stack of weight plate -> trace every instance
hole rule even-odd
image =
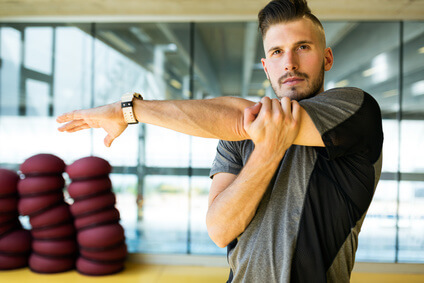
[[[21,224],[18,217],[18,199],[17,186],[20,178],[16,172],[6,169],[0,169],[0,270],[16,269],[28,266],[28,259],[31,248],[31,236],[30,232],[22,228]]]
[[[19,204],[18,208],[21,215],[28,215],[31,226],[31,233],[33,238],[32,245],[32,253],[29,259],[29,266],[32,271],[39,273],[55,273],[67,271],[74,268],[78,250],[76,242],[76,232],[73,223],[72,215],[68,204],[64,201],[63,192],[65,181],[63,177],[63,173],[66,167],[64,161],[55,155],[47,154],[38,154],[29,158],[20,166],[20,170],[24,177],[18,184],[18,189],[20,196]]]
[[[79,159],[66,168],[66,172],[72,181],[68,188],[68,193],[74,200],[71,209],[74,219],[74,224],[77,230],[77,239],[80,255],[75,266],[80,274],[90,275],[106,275],[119,272],[124,269],[124,264],[127,254],[127,248],[125,242],[124,230],[119,223],[120,217],[119,213],[115,206],[116,201],[109,175],[111,171],[111,166],[107,161],[101,158],[92,156]]]

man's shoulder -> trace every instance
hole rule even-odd
[[[363,90],[359,88],[355,87],[340,87],[338,88],[333,88],[326,90],[319,94],[320,95],[357,95],[362,96],[368,93]]]
[[[311,98],[306,100],[306,101],[310,100],[312,102],[314,101],[318,103],[328,103],[333,105],[337,105],[345,107],[349,104],[354,107],[361,107],[364,103],[373,105],[374,107],[378,107],[378,103],[374,97],[369,93],[362,89],[355,87],[343,87],[339,88],[334,88],[326,90]]]

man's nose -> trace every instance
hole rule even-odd
[[[298,65],[298,61],[297,54],[294,53],[296,52],[288,51],[290,52],[286,52],[284,60],[284,66],[285,71],[290,71],[297,70],[299,66]]]

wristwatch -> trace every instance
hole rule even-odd
[[[134,97],[136,99],[143,100],[143,98],[141,94],[134,92],[128,92],[123,95],[121,99],[121,106],[123,113],[125,121],[129,124],[137,124],[138,122],[134,114],[133,107],[133,101]]]

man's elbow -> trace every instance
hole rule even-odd
[[[211,239],[217,246],[221,248],[225,248],[233,239],[230,239],[230,237],[228,237],[227,229],[226,229],[221,225],[214,224],[209,220],[206,221],[208,234]]]
[[[228,241],[222,233],[217,233],[214,231],[210,231],[212,230],[208,229],[208,233],[211,239],[218,247],[223,248],[227,247],[228,245],[231,241]]]

